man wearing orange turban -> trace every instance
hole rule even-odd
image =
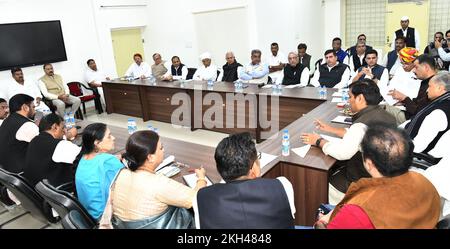
[[[405,47],[399,51],[399,56],[401,61],[405,63],[410,63],[414,62],[415,59],[419,56],[419,52],[417,49],[409,47]]]

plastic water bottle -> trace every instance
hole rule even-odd
[[[276,83],[277,90],[277,94],[280,95],[282,94],[282,84],[280,83]]]
[[[326,99],[327,91],[325,86],[321,86],[319,90],[319,98],[322,99]]]
[[[154,129],[152,125],[150,124],[147,125],[147,130],[152,131],[154,131]]]
[[[69,114],[69,120],[71,127],[75,127],[76,124],[74,115],[71,111]]]
[[[68,129],[72,128],[71,124],[70,120],[71,122],[69,114],[66,112],[65,111],[64,116],[65,127]]]
[[[137,129],[136,121],[132,118],[129,118],[128,121],[128,132],[130,135],[134,133]]]
[[[342,102],[344,103],[348,103],[349,99],[348,89],[344,88],[342,91]]]
[[[273,83],[272,86],[272,94],[275,95],[277,94],[278,87],[276,83]]]
[[[235,80],[234,87],[235,85],[235,91],[240,92],[243,90],[243,84],[241,80],[239,78],[236,82]]]
[[[282,142],[282,156],[288,156],[290,155],[290,151],[289,132],[287,129],[283,131]]]
[[[159,129],[155,127],[154,126],[153,131],[158,134],[159,133]]]

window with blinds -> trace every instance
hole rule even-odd
[[[346,42],[345,46],[348,48],[356,44],[358,34],[365,34],[367,37],[367,44],[378,47],[383,47],[385,43],[385,32],[386,4],[386,0],[373,0],[369,1],[365,0],[346,0],[345,21],[346,19]]]
[[[450,1],[448,0],[431,0],[430,3],[430,12],[428,41],[433,41],[434,37],[434,34],[439,31],[443,32],[445,37],[445,35],[446,31],[450,29]]]

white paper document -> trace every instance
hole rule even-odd
[[[291,85],[285,86],[286,89],[290,89],[298,87],[300,87],[300,85],[296,84],[298,85]]]
[[[197,173],[191,173],[193,174],[184,175],[183,178],[185,182],[186,182],[189,187],[194,188],[196,188],[195,187],[197,183],[198,178],[196,174]],[[208,177],[206,177],[207,185],[207,186],[211,186],[212,184],[212,183]]]
[[[168,165],[173,162],[174,162],[175,158],[173,155],[171,155],[169,156],[163,160],[163,161],[155,170],[155,172],[159,171],[162,168]]]
[[[261,88],[265,89],[272,88],[272,85],[266,85]]]
[[[304,158],[310,149],[311,147],[311,145],[307,145],[297,148],[291,150],[299,156],[303,158]]]
[[[272,161],[278,157],[270,154],[265,153],[261,153],[260,166],[261,169],[267,165]]]
[[[343,95],[343,93],[338,91],[339,92],[334,92],[332,96],[333,97],[342,97]]]
[[[380,93],[387,104],[392,106],[398,102],[397,100],[393,99],[391,95],[388,95],[388,94],[391,89],[387,86],[383,84],[379,84]]]
[[[342,98],[340,98],[334,97],[331,102],[334,103],[341,103],[342,102]]]
[[[351,117],[345,116],[338,116],[331,121],[331,122],[336,123],[347,124],[351,125],[352,123],[352,122],[348,120],[351,120]]]

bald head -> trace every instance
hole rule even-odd
[[[233,52],[230,51],[226,53],[226,58],[227,64],[231,65],[232,64],[235,62],[235,57]]]

